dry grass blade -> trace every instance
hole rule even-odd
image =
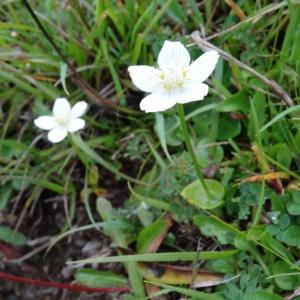
[[[246,16],[242,9],[232,0],[225,0],[226,3],[233,11],[241,20],[245,20],[246,18]]]
[[[228,61],[233,63],[250,73],[259,79],[264,83],[271,89],[272,89],[274,93],[281,97],[288,106],[293,106],[294,104],[293,100],[291,98],[287,92],[275,81],[266,77],[244,63],[235,58],[231,55],[223,50],[219,48],[202,38],[200,32],[196,31],[191,34],[192,41],[193,40],[196,44],[196,45],[204,51],[213,50],[217,51],[222,57]]]

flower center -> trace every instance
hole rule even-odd
[[[164,89],[168,91],[176,89],[181,89],[184,85],[186,81],[187,70],[186,68],[182,68],[170,67],[170,68],[161,72],[160,77],[161,81],[161,85]]]
[[[69,121],[69,116],[65,114],[63,114],[59,116],[56,119],[57,123],[61,126],[66,127],[68,125]]]

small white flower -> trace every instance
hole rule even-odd
[[[53,143],[57,143],[61,141],[66,137],[68,132],[73,133],[85,127],[85,121],[80,118],[85,112],[87,108],[87,102],[83,101],[78,102],[71,108],[70,104],[66,98],[57,98],[55,101],[52,112],[53,112],[53,116],[41,116],[34,120],[34,124],[41,129],[49,131],[48,136],[48,140]]]
[[[172,107],[177,103],[187,103],[192,101],[201,100],[208,94],[208,85],[203,83],[212,73],[217,63],[219,56],[216,51],[210,51],[206,52],[195,61],[190,64],[191,59],[188,51],[181,42],[175,42],[165,41],[157,59],[158,68],[143,65],[139,66],[130,66],[128,70],[133,83],[137,88],[150,94],[141,100],[140,108],[146,112],[154,112],[163,111]]]

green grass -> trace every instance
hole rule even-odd
[[[75,236],[78,231],[95,231],[94,240],[100,239],[95,228],[110,238],[114,256],[101,258],[97,262],[121,262],[133,291],[126,299],[141,299],[147,297],[137,263],[139,259],[153,262],[201,259],[205,268],[212,271],[220,271],[228,276],[241,275],[238,279],[197,293],[188,287],[172,287],[160,283],[161,293],[177,293],[193,299],[202,299],[211,294],[211,299],[249,299],[253,293],[260,293],[261,300],[268,299],[270,293],[282,299],[300,285],[299,265],[300,229],[300,127],[299,116],[300,94],[300,4],[296,1],[234,1],[247,17],[242,21],[224,1],[169,0],[137,1],[84,0],[60,1],[30,1],[38,18],[67,61],[58,54],[40,30],[21,1],[7,0],[0,4],[0,212],[6,215],[17,204],[15,223],[1,225],[5,237],[10,235],[7,225],[32,239],[25,223],[36,211],[36,204],[47,198],[62,196],[69,200],[64,203],[65,223],[57,228],[51,246],[56,247],[64,236]],[[180,194],[186,186],[198,178],[184,144],[184,136],[175,107],[161,114],[145,114],[139,111],[139,103],[143,96],[131,83],[127,70],[128,66],[137,64],[154,65],[164,40],[177,40],[186,44],[194,60],[203,52],[192,41],[189,34],[200,29],[210,42],[269,79],[274,80],[289,94],[295,105],[288,108],[281,97],[252,74],[234,64],[221,59],[210,82],[210,92],[204,101],[184,105],[186,119],[199,164],[205,174],[222,183],[225,189],[223,204],[213,210],[205,211],[190,205]],[[75,135],[56,145],[51,145],[44,134],[32,125],[35,117],[50,113],[55,97],[65,96],[73,103],[85,99],[90,106],[85,118],[87,126],[80,136]],[[137,253],[136,246],[141,230],[170,214],[173,224],[156,254]],[[100,205],[97,210],[93,204],[103,189],[117,189],[128,188],[121,198],[113,199],[119,208]],[[84,88],[72,80],[70,65],[74,67],[88,86]],[[264,176],[274,172],[285,172],[289,179],[268,181]],[[77,225],[77,213],[82,205],[86,211],[85,221]],[[99,105],[99,97],[116,103],[115,109]],[[201,250],[198,258],[196,251],[199,237]],[[220,251],[219,255],[209,257],[209,251]],[[227,251],[234,251],[232,255],[221,255]]]

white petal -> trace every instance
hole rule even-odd
[[[128,69],[129,74],[134,85],[139,89],[145,92],[154,92],[159,86],[161,71],[152,67],[142,65],[140,66],[130,66]]]
[[[146,112],[155,112],[167,110],[176,104],[176,102],[173,96],[167,93],[160,91],[151,94],[142,99],[142,100],[140,104],[140,108]]]
[[[190,56],[188,51],[181,42],[175,42],[165,41],[163,46],[158,56],[158,62],[157,60],[159,67],[163,70],[167,70],[171,68],[179,68],[186,67],[189,65],[190,61]]]
[[[219,55],[216,51],[210,51],[206,52],[202,55],[194,62],[190,65],[189,70],[189,78],[193,80],[198,82],[202,82],[204,81],[211,75],[215,68],[218,61]]]
[[[203,100],[204,98],[208,93],[208,89],[209,89],[208,85],[204,84],[205,83],[199,83],[201,84],[197,84],[188,86],[181,91],[181,93],[179,93],[176,96],[177,103],[186,103],[199,100]]]
[[[85,124],[85,121],[84,120],[79,118],[74,118],[76,119],[72,119],[69,123],[67,127],[68,131],[71,133],[73,133],[83,128],[84,128]]]
[[[88,104],[84,101],[80,101],[78,102],[73,106],[71,110],[71,114],[73,118],[78,118],[80,117],[86,112]]]
[[[60,127],[62,126],[52,129],[48,134],[48,140],[53,143],[57,143],[63,140],[67,135],[67,129],[64,127]]]
[[[69,113],[70,115],[71,108],[70,104],[66,98],[57,98],[55,101],[53,108],[53,115],[58,119],[64,119],[68,118]]]
[[[35,127],[36,126],[44,130],[50,130],[54,128],[58,125],[55,117],[51,116],[41,116],[34,120]]]

